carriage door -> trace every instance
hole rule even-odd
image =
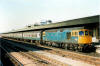
[[[67,40],[70,40],[71,38],[71,32],[67,32],[66,35],[67,36]]]

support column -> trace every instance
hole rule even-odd
[[[41,33],[40,36],[41,34],[40,39],[40,44],[43,44],[43,29],[40,33]]]

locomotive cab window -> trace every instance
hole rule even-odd
[[[84,31],[80,31],[79,34],[81,36],[85,35],[84,34]]]
[[[67,32],[66,35],[68,40],[70,40],[71,36],[71,32]]]
[[[71,36],[78,36],[78,32],[76,31],[72,31],[71,34]]]
[[[78,32],[75,32],[75,36],[78,36]]]

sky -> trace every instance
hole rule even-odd
[[[52,20],[53,23],[60,22],[64,21],[69,20],[85,17],[89,16],[100,15],[100,0],[0,0],[0,33],[7,32],[13,30],[14,30],[25,27],[27,25],[28,25],[36,23],[40,23],[42,21],[48,20]]]

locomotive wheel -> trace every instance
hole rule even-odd
[[[80,45],[78,48],[79,53],[80,52],[84,51],[83,50],[83,49]]]
[[[97,51],[96,50],[96,47],[92,45],[91,47],[93,52]]]
[[[77,44],[75,46],[75,50],[78,51],[80,49],[78,47],[80,46]]]
[[[63,42],[62,46],[63,50],[65,48],[65,44]]]
[[[49,47],[50,43],[50,42],[47,43]]]
[[[72,45],[72,50],[75,51],[75,45]]]
[[[59,43],[59,48],[62,48],[62,43]]]
[[[67,44],[65,44],[64,49],[67,49]]]
[[[52,47],[52,42],[50,42],[50,46]]]
[[[67,50],[70,50],[70,44],[67,44]]]
[[[89,47],[89,51],[91,52],[95,52],[96,51],[96,47],[92,45],[90,46]]]
[[[46,47],[47,46],[47,42],[45,42]]]
[[[63,48],[63,43],[59,44],[61,45],[61,48]]]

